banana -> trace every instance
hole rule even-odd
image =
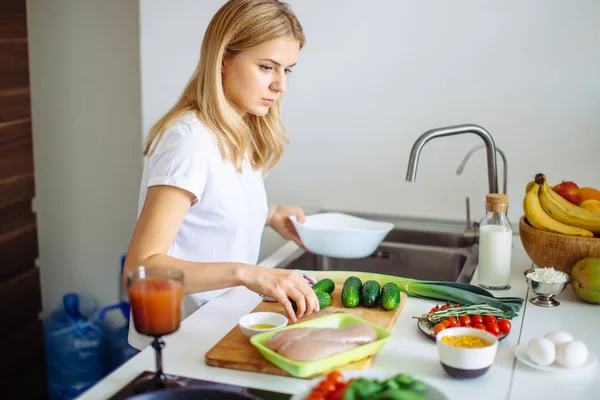
[[[540,202],[540,198],[538,194],[540,190],[540,184],[534,183],[524,197],[523,204],[524,211],[528,221],[533,227],[550,232],[555,233],[573,236],[593,237],[593,233],[587,230],[564,224],[556,220],[546,213],[542,207]]]
[[[544,211],[553,218],[565,224],[587,230],[600,235],[600,215],[594,213],[571,203],[549,188],[546,179],[542,175],[539,192],[540,203]],[[538,181],[536,176],[536,182]]]

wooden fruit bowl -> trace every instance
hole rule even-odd
[[[552,267],[556,269],[570,274],[571,270],[575,263],[584,258],[589,257],[600,257],[600,238],[595,237],[591,238],[578,237],[558,234],[545,231],[532,227],[527,221],[525,216],[521,216],[519,224],[520,239],[527,254],[536,266],[541,267]]]

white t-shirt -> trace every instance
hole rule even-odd
[[[197,118],[195,113],[190,112],[183,115],[167,129],[152,154],[144,159],[144,167],[140,190],[138,218],[144,204],[148,188],[157,185],[167,185],[179,187],[193,193],[196,197],[186,215],[175,239],[168,250],[170,256],[191,262],[233,262],[257,264],[261,239],[267,216],[267,202],[262,173],[254,170],[245,158],[242,172],[238,173],[231,162],[224,162],[213,135]],[[188,316],[204,304],[229,289],[214,290],[184,296],[183,318]],[[139,349],[146,347],[152,339],[136,333],[132,319],[129,331],[129,344]]]

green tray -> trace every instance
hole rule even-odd
[[[255,335],[250,338],[250,343],[256,347],[259,351],[267,360],[286,371],[293,376],[301,378],[307,378],[376,354],[380,351],[391,335],[388,331],[378,326],[352,315],[343,313],[336,313],[300,323],[299,323],[276,330],[262,333]],[[271,336],[278,332],[289,329],[304,327],[327,328],[339,328],[358,323],[365,324],[374,328],[378,336],[377,340],[360,346],[313,361],[303,362],[294,361],[284,357],[268,348],[265,345]]]

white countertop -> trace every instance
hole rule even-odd
[[[495,362],[485,376],[471,380],[455,380],[446,375],[438,361],[436,345],[421,334],[412,316],[422,315],[436,303],[410,297],[392,329],[390,340],[375,358],[371,368],[410,373],[443,391],[449,399],[471,398],[475,395],[487,399],[517,400],[526,399],[572,399],[597,398],[597,382],[600,377],[600,366],[582,373],[549,373],[536,370],[522,364],[513,356],[515,347],[535,336],[539,336],[555,330],[564,330],[583,341],[596,356],[600,356],[600,342],[597,338],[600,327],[600,307],[582,303],[576,297],[569,286],[557,299],[562,303],[558,308],[541,308],[526,301],[520,315],[512,320],[511,334],[500,343]],[[260,301],[259,296],[242,287],[236,287],[206,305],[182,322],[179,332],[165,338],[166,346],[163,352],[163,368],[166,373],[211,381],[289,393],[294,393],[306,387],[307,380],[206,366],[204,359],[205,353],[236,325],[239,318],[253,309]],[[154,350],[149,347],[123,365],[82,395],[79,399],[106,399],[123,387],[144,370],[155,370]],[[498,297],[520,297],[531,296],[522,273],[532,265],[516,235],[513,248],[511,290],[493,292]],[[298,249],[296,245],[290,242],[260,264],[271,267]],[[477,273],[472,282],[477,284]]]

